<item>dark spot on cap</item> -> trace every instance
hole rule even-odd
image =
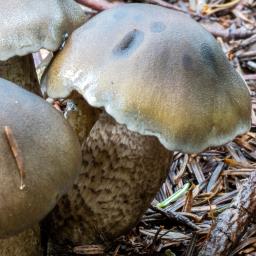
[[[115,56],[120,57],[127,57],[133,53],[140,45],[143,42],[144,38],[144,34],[142,31],[135,29],[126,34],[120,42],[116,45],[112,51]]]
[[[210,47],[209,45],[204,43],[205,44],[201,44],[200,48],[200,52],[204,62],[209,67],[216,72],[218,67],[214,52]]]
[[[190,55],[186,54],[184,54],[182,60],[182,64],[185,70],[187,71],[191,71],[193,67],[193,61]]]
[[[159,33],[165,30],[166,29],[166,25],[162,22],[153,22],[150,24],[150,28],[151,32],[158,33]]]

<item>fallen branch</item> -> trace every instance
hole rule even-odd
[[[199,253],[199,255],[204,256],[221,256],[230,255],[231,250],[239,241],[239,240],[244,233],[248,225],[252,222],[255,217],[256,207],[256,170],[251,175],[249,179],[243,185],[238,195],[235,200],[232,204],[231,207],[218,216],[215,226],[209,238],[206,242],[202,249]]]

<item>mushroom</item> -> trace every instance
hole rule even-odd
[[[172,155],[172,153],[165,149],[159,142],[156,137],[150,136],[143,136],[138,133],[128,130],[126,126],[119,124],[107,114],[102,113],[92,129],[86,141],[86,146],[83,150],[83,167],[78,182],[74,185],[72,190],[59,201],[55,209],[44,221],[43,227],[47,230],[53,243],[53,254],[56,253],[54,245],[67,245],[69,240],[72,244],[80,244],[84,243],[97,242],[114,238],[128,231],[138,222],[141,215],[145,212],[167,175]]]
[[[74,244],[93,242],[103,239],[112,239],[126,232],[135,225],[150,203],[165,177],[171,151],[177,150],[188,153],[197,153],[209,147],[221,145],[231,140],[236,136],[250,130],[250,96],[244,81],[229,63],[215,39],[200,25],[184,14],[160,7],[146,4],[125,4],[100,13],[74,32],[53,62],[43,80],[49,96],[53,98],[65,98],[74,90],[80,93],[92,107],[101,108],[106,112],[96,122],[84,144],[83,155],[83,170],[72,191],[59,202],[57,207],[48,218],[49,233],[56,244],[70,240]]]
[[[81,160],[81,152],[79,143],[75,134],[69,125],[61,115],[44,100],[4,79],[0,79],[0,93],[2,106],[0,112],[0,153],[1,186],[0,197],[0,238],[6,238],[17,234],[39,222],[53,208],[60,197],[70,189],[80,170]]]
[[[0,75],[1,77],[12,81],[37,94],[41,94],[31,53],[35,52],[42,48],[52,51],[57,50],[63,41],[65,33],[71,33],[74,29],[83,24],[85,20],[85,16],[79,5],[73,1],[67,0],[60,1],[56,0],[41,0],[37,1],[31,0],[26,0],[22,1],[16,0],[0,1],[0,18],[1,22],[0,35]]]
[[[41,1],[33,1],[29,0],[23,1],[12,0],[0,3],[1,12],[0,15],[1,22],[0,37],[0,76],[16,83],[40,96],[42,94],[39,86],[35,68],[33,58],[31,53],[37,51],[41,48],[45,48],[52,51],[58,49],[64,38],[64,33],[70,33],[85,21],[85,17],[79,5],[72,1],[65,0],[63,1],[51,0]],[[32,228],[15,237],[8,239],[0,240],[0,255],[18,255],[22,256],[34,255],[39,256],[38,243],[33,242],[39,240],[40,234],[34,230],[39,230],[38,224]],[[33,239],[29,239],[33,234]],[[29,252],[27,248],[31,248]]]

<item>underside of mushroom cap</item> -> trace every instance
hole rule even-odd
[[[81,8],[75,1],[65,0],[41,0],[37,1],[31,0],[10,0],[6,1],[0,1],[0,10],[1,8],[0,17],[1,22],[0,33],[0,60],[6,60],[16,55],[21,56],[37,51],[41,48],[44,48],[53,51],[57,49],[63,40],[63,35],[66,33],[71,33],[74,29],[83,24],[85,20],[85,16]]]
[[[103,12],[75,31],[62,52],[57,56],[44,80],[47,87],[48,95],[52,97],[66,97],[72,90],[76,90],[82,94],[89,104],[96,107],[102,107],[120,123],[126,124],[129,129],[143,134],[157,136],[162,144],[170,150],[178,150],[189,153],[201,151],[210,146],[221,145],[231,140],[237,135],[244,133],[250,128],[250,118],[251,108],[249,92],[243,79],[231,66],[214,38],[198,24],[186,15],[157,6],[142,4],[126,4]]]

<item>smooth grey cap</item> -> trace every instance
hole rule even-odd
[[[16,55],[21,56],[38,51],[41,47],[53,51],[54,51],[58,48],[63,40],[64,33],[71,33],[76,28],[85,22],[85,16],[81,8],[75,1],[67,0],[8,0],[6,1],[0,1],[0,19],[1,23],[0,30],[0,60],[4,61]]]
[[[79,173],[81,165],[81,154],[80,145],[76,136],[67,122],[59,112],[54,109],[51,105],[39,97],[3,79],[0,79],[0,95],[1,99],[0,120],[0,225],[0,238],[4,238],[18,233],[38,223],[55,205],[60,197],[70,189]],[[18,146],[20,152],[19,156],[23,159],[24,164],[25,176],[23,180],[25,187],[21,190],[20,186],[21,182],[21,175],[11,148],[13,146],[7,138],[5,128],[7,125],[11,130]]]

